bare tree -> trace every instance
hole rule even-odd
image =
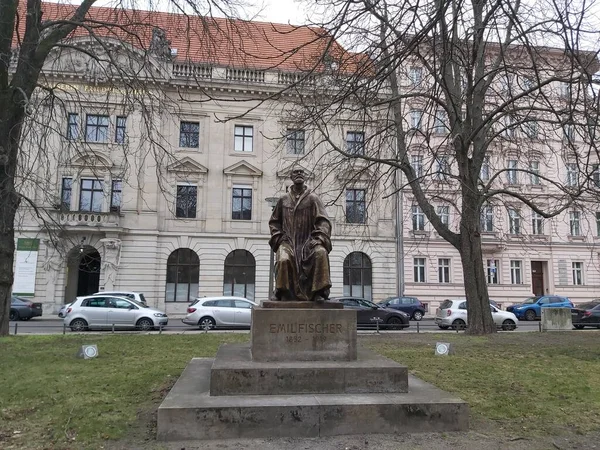
[[[465,291],[468,300],[469,332],[477,335],[496,331],[491,318],[482,249],[482,229],[482,211],[508,211],[509,231],[518,241],[525,209],[542,218],[551,218],[591,198],[587,190],[599,162],[595,139],[598,105],[593,76],[599,67],[596,53],[598,33],[591,20],[593,8],[587,3],[542,1],[529,4],[507,0],[375,1],[322,0],[325,18],[318,23],[327,33],[320,60],[293,89],[303,93],[288,102],[288,119],[316,135],[312,151],[330,166],[347,162],[357,174],[367,166],[381,174],[371,180],[386,180],[396,192],[407,187],[415,211],[422,212],[438,234],[460,252]],[[445,204],[458,216],[457,228],[444,219],[448,209],[435,206]],[[365,132],[344,141],[342,130],[350,126]],[[339,51],[334,44],[337,38],[354,54]]]
[[[59,225],[45,207],[52,203],[60,210],[60,199],[52,199],[48,188],[53,166],[48,163],[52,137],[58,135],[68,140],[74,137],[75,128],[65,130],[62,121],[72,105],[98,100],[98,95],[105,94],[105,102],[124,116],[134,110],[143,119],[136,145],[123,145],[119,159],[124,172],[133,160],[145,170],[155,166],[159,171],[174,158],[159,131],[160,115],[168,106],[176,110],[181,101],[166,94],[159,86],[168,78],[161,70],[160,60],[169,60],[172,56],[163,31],[155,25],[161,13],[131,9],[136,3],[118,1],[102,8],[95,7],[96,0],[85,0],[78,6],[44,3],[39,0],[0,0],[0,206],[0,335],[8,334],[10,301],[14,275],[13,266],[15,227],[19,211],[44,223],[54,237],[58,236]],[[234,0],[173,0],[168,5],[182,14],[172,26],[187,45],[180,49],[192,57],[189,42],[201,40],[204,59],[233,57],[219,54],[220,46],[231,35],[221,27],[236,27],[236,21],[213,22],[211,16],[234,17],[240,12],[241,3]],[[92,89],[83,93],[63,78],[55,76],[57,71],[68,72],[71,80],[85,72]],[[70,161],[78,152],[82,156],[94,155],[94,146],[80,147],[61,148],[61,159]],[[85,161],[90,169],[114,170],[100,157]],[[92,88],[99,82],[104,86],[97,91]],[[102,133],[103,124],[97,124],[96,131]],[[191,74],[192,78],[203,77],[200,72]],[[70,60],[69,67],[62,67],[66,59]],[[144,163],[151,156],[154,163]]]

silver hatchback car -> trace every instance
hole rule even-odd
[[[168,315],[162,311],[147,307],[133,300],[109,295],[92,295],[94,296],[79,297],[67,308],[64,320],[65,325],[78,332],[93,328],[133,328],[145,331],[168,325]]]
[[[251,312],[253,307],[259,304],[241,297],[205,297],[194,300],[187,309],[187,316],[181,321],[185,324],[193,326],[198,326],[202,329],[212,329],[218,327],[250,328],[251,319]]]

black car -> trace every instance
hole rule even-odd
[[[22,320],[28,320],[34,317],[42,316],[42,304],[32,302],[28,299],[12,296],[11,301],[10,314],[9,318],[11,321]]]
[[[425,307],[421,301],[417,298],[404,296],[405,297],[390,297],[382,301],[377,303],[380,306],[387,308],[405,312],[412,320],[421,321],[425,313]]]
[[[403,329],[409,327],[409,317],[406,313],[383,307],[367,299],[355,297],[342,297],[331,300],[340,302],[344,304],[344,309],[353,309],[357,311],[357,326],[362,327],[376,327],[378,319],[380,328]]]
[[[600,328],[600,300],[596,300],[579,305],[571,309],[573,326],[577,329],[582,329],[586,326],[591,326]]]

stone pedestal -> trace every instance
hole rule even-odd
[[[164,441],[264,437],[312,437],[367,433],[390,433],[430,431],[463,431],[468,429],[469,408],[465,402],[409,375],[406,367],[365,349],[357,351],[356,312],[351,310],[333,309],[313,304],[306,308],[285,307],[285,302],[271,302],[278,304],[253,309],[251,344],[225,344],[221,346],[215,359],[193,358],[158,410],[157,421],[157,438]]]

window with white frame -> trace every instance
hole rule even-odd
[[[423,176],[423,157],[420,155],[412,155],[411,158],[411,165],[414,171],[417,178],[419,178]]]
[[[499,271],[499,260],[489,259],[486,262],[486,266],[487,284],[499,284],[499,279],[498,275]]]
[[[529,139],[536,139],[538,138],[539,130],[539,122],[534,120],[526,122],[522,125],[523,132]]]
[[[596,218],[596,220],[597,236],[600,237],[600,212],[596,212],[595,216]]]
[[[572,273],[573,285],[583,285],[583,262],[572,262]]]
[[[182,121],[180,124],[179,147],[182,148],[199,148],[199,122]]]
[[[481,230],[484,232],[494,232],[493,207],[490,205],[483,205],[481,211]]]
[[[81,179],[80,192],[79,211],[92,212],[102,212],[104,201],[104,183],[102,180],[94,179]]]
[[[348,153],[355,155],[364,155],[365,136],[363,131],[348,131],[346,135],[346,149]]]
[[[566,177],[565,181],[566,185],[570,187],[574,187],[578,185],[578,168],[576,163],[567,163],[565,164],[566,172]]]
[[[508,115],[510,116],[505,116],[502,122],[502,129],[501,133],[503,136],[511,138],[516,136],[516,126],[515,128],[516,119],[512,116]]]
[[[66,138],[69,140],[75,140],[79,139],[79,114],[75,113],[68,113],[67,129]]]
[[[450,258],[438,258],[438,283],[450,283]]]
[[[253,126],[243,125],[234,125],[234,152],[253,152]]]
[[[543,235],[544,233],[543,220],[543,216],[540,214],[534,211],[532,211],[532,234],[535,235]]]
[[[581,236],[581,222],[580,224],[581,212],[579,211],[570,211],[569,213],[570,235],[573,236]]]
[[[287,129],[286,141],[287,153],[291,155],[300,155],[304,154],[305,148],[305,131],[301,129]]]
[[[447,134],[449,130],[448,123],[448,116],[446,111],[442,109],[438,109],[435,113],[434,120],[433,133],[439,135],[443,135]]]
[[[490,164],[489,157],[485,157],[482,163],[480,171],[480,179],[484,182],[485,182],[489,181],[490,177]]]
[[[441,222],[448,227],[449,225],[449,210],[450,210],[449,206],[445,205],[441,206],[437,206],[437,213],[439,217]]]
[[[448,161],[448,157],[443,155],[436,158],[436,167],[435,178],[440,181],[444,181],[447,180],[450,174],[450,166]]]
[[[120,212],[121,207],[122,203],[122,184],[123,186],[122,180],[117,179],[113,179],[111,185],[111,193],[110,212]]]
[[[511,260],[510,262],[511,284],[522,284],[523,282],[522,271],[522,261],[518,260]]]
[[[425,258],[414,258],[413,262],[414,274],[414,282],[420,283],[424,283],[426,282],[425,275]]]
[[[249,186],[234,186],[232,192],[232,220],[252,220],[252,188]]]
[[[529,168],[530,174],[529,172],[530,184],[533,185],[539,185],[540,183],[539,170],[540,164],[539,166],[539,161],[531,161],[529,164]]]
[[[425,216],[421,208],[417,205],[412,205],[412,227],[413,231],[424,231],[425,223]]]
[[[70,211],[71,209],[72,188],[73,182],[73,178],[69,177],[63,177],[61,187],[61,210],[66,211]]]
[[[123,116],[117,116],[115,126],[115,142],[121,144],[125,143],[126,139],[126,127],[127,117]]]
[[[514,208],[508,208],[509,222],[509,233],[515,235],[521,234],[521,219],[520,214],[518,210]]]
[[[366,223],[366,208],[365,189],[346,189],[346,223],[362,224]]]
[[[410,68],[408,74],[409,81],[412,85],[416,87],[420,85],[423,80],[423,71],[422,67],[414,66]]]
[[[563,125],[563,140],[566,142],[571,143],[575,142],[576,138],[576,134],[575,125],[570,123],[568,123]]]
[[[517,174],[518,161],[516,160],[508,160],[507,167],[507,183],[511,185],[517,185],[518,183],[518,172]]]
[[[176,202],[176,218],[196,218],[197,210],[197,186],[187,183],[177,183]]]
[[[103,143],[108,141],[109,123],[109,116],[107,115],[87,114],[86,119],[86,142],[99,143]]]
[[[591,180],[592,178],[593,187],[599,188],[600,186],[600,165],[596,164],[595,163],[592,167]]]
[[[423,114],[423,110],[419,109],[412,109],[410,112],[410,128],[416,130],[421,130],[422,124]]]

